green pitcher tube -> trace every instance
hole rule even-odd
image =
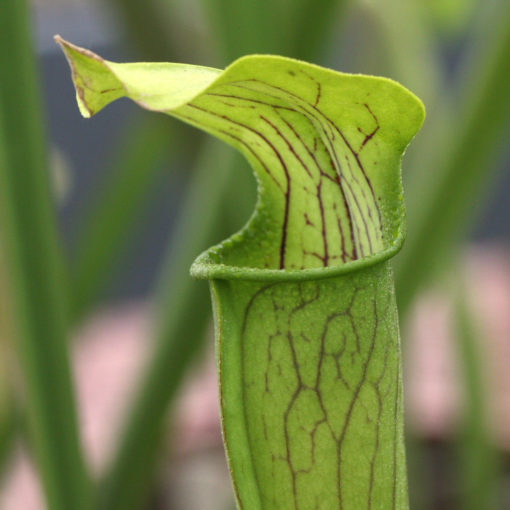
[[[400,344],[390,264],[386,261],[368,268],[319,280],[261,282],[238,280],[216,279],[211,281],[215,317],[221,411],[224,440],[237,499],[241,509],[344,509],[373,508],[402,510],[408,508],[403,430]]]

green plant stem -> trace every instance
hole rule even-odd
[[[201,0],[211,20],[215,33],[220,42],[220,52],[225,62],[230,62],[244,55],[258,53],[279,54],[306,60],[314,60],[322,50],[334,24],[338,19],[347,1],[343,0],[246,0],[242,2],[234,0]],[[309,22],[313,17],[313,23]]]
[[[146,0],[142,2],[138,0],[112,0],[112,4],[124,28],[126,40],[132,42],[144,61],[181,62],[203,60],[204,56],[209,55],[210,41],[206,40],[196,19],[196,13],[197,9],[185,0]]]
[[[10,367],[12,359],[11,351],[12,349],[11,332],[12,328],[10,318],[12,314],[9,309],[9,305],[10,301],[7,288],[4,268],[5,264],[0,252],[0,484],[11,453],[15,435],[17,414],[11,381],[11,372]]]
[[[8,462],[13,448],[16,429],[16,422],[14,416],[14,410],[10,408],[6,408],[9,414],[2,417],[0,424],[0,483],[2,482],[3,476],[8,465]]]
[[[492,38],[473,66],[472,73],[465,85],[466,95],[450,129],[452,134],[445,141],[438,140],[437,151],[443,155],[439,164],[426,170],[431,177],[427,182],[430,186],[411,186],[407,194],[409,233],[404,248],[396,261],[397,298],[401,315],[405,315],[414,296],[422,284],[432,275],[453,245],[458,242],[469,226],[469,220],[477,209],[476,205],[481,202],[495,153],[501,150],[506,142],[505,130],[510,114],[510,10],[510,4],[503,4],[499,22],[500,26],[495,29]]]
[[[6,467],[7,467],[15,437],[16,427],[17,411],[12,392],[10,377],[9,363],[12,356],[9,355],[8,350],[10,346],[5,335],[4,322],[0,322],[0,484]],[[5,316],[2,309],[0,315],[1,321],[5,321]]]
[[[282,2],[283,10],[280,19],[291,18],[291,24],[289,38],[291,42],[289,56],[309,61],[315,61],[321,54],[334,26],[341,20],[343,12],[346,8],[347,0],[287,0]]]
[[[164,3],[151,0],[146,0],[142,2],[135,0],[113,0],[112,3],[125,27],[126,33],[143,55],[150,60],[172,61],[176,61],[176,56],[173,51],[170,36],[171,32],[167,24],[169,20],[164,15],[163,7]]]
[[[496,508],[500,508],[502,501],[496,489],[501,466],[495,447],[490,443],[491,434],[488,424],[489,420],[488,395],[486,386],[487,376],[484,366],[483,359],[479,350],[479,332],[466,296],[464,288],[459,288],[456,293],[455,312],[455,329],[460,365],[460,371],[465,399],[465,405],[463,425],[459,440],[457,457],[461,483],[461,493],[462,509],[467,510],[474,510]]]
[[[123,144],[126,148],[112,170],[95,201],[92,211],[85,219],[80,229],[74,252],[75,256],[72,274],[73,306],[72,312],[74,321],[80,320],[110,280],[121,252],[130,240],[133,225],[145,206],[158,176],[164,167],[163,160],[169,148],[173,146],[173,122],[156,117],[152,120],[143,121],[124,139]]]
[[[147,492],[155,454],[160,443],[162,427],[168,406],[178,387],[184,373],[202,343],[205,327],[209,320],[209,298],[206,286],[189,278],[189,266],[194,257],[211,242],[217,241],[223,233],[219,226],[220,205],[232,167],[233,152],[208,140],[191,184],[181,217],[163,275],[160,295],[158,299],[156,342],[155,349],[126,423],[121,442],[110,469],[99,490],[96,510],[129,510],[139,508]]]
[[[441,75],[438,60],[435,56],[434,48],[431,37],[426,28],[418,2],[403,0],[386,0],[382,2],[378,0],[363,0],[361,4],[367,6],[380,27],[382,52],[382,57],[386,59],[390,75],[417,93],[428,107],[436,99],[441,83]]]
[[[79,322],[88,311],[108,282],[115,269],[120,254],[129,240],[133,222],[146,204],[151,187],[163,166],[161,161],[171,145],[174,124],[171,120],[156,117],[138,124],[127,137],[126,149],[115,163],[112,172],[108,177],[95,201],[95,206],[92,211],[85,219],[79,232],[74,263],[71,288],[73,292],[71,315],[74,323]],[[14,417],[10,411],[0,421],[0,461],[9,454],[15,430]]]
[[[277,51],[280,35],[275,25],[276,17],[269,13],[274,13],[278,1],[264,0],[247,0],[240,2],[236,0],[202,0],[206,12],[210,20],[220,45],[220,53],[225,62],[230,62],[240,56],[256,52],[263,53],[271,53]],[[280,52],[284,53],[285,49],[280,47]]]
[[[89,499],[89,485],[79,443],[67,348],[66,293],[62,259],[58,244],[53,207],[50,198],[44,136],[42,126],[36,76],[29,34],[28,6],[25,1],[3,2],[0,20],[0,65],[3,70],[0,86],[0,213],[2,229],[2,248],[5,253],[6,271],[11,298],[16,350],[23,378],[28,426],[32,446],[48,505],[49,510],[81,510],[87,508]]]

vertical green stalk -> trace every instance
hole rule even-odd
[[[129,510],[139,508],[147,495],[148,481],[153,473],[154,460],[159,445],[168,403],[176,392],[183,375],[200,346],[205,327],[209,319],[209,298],[206,287],[189,279],[188,269],[193,257],[207,245],[220,237],[219,225],[221,213],[221,201],[232,167],[233,154],[212,142],[208,142],[199,158],[198,169],[189,186],[189,192],[182,210],[178,229],[173,237],[172,246],[162,279],[156,315],[156,343],[154,352],[144,374],[139,392],[135,395],[134,404],[128,416],[126,429],[123,431],[117,453],[106,477],[100,485],[95,509],[100,510]]]
[[[65,279],[63,273],[64,265],[58,245],[53,206],[50,199],[45,145],[34,64],[30,41],[27,3],[21,0],[14,2],[3,2],[0,20],[0,66],[3,70],[0,82],[0,214],[2,230],[2,247],[4,251],[10,290],[17,354],[23,378],[30,437],[49,510],[82,510],[87,508],[89,498],[87,477],[79,443],[66,340],[67,334]]]
[[[99,293],[109,282],[120,253],[129,241],[134,222],[147,202],[148,196],[163,168],[162,161],[165,154],[171,146],[174,132],[169,122],[163,122],[164,119],[153,119],[135,127],[124,142],[127,145],[108,178],[103,184],[91,212],[82,222],[74,251],[74,260],[72,266],[72,285],[73,301],[72,316],[74,320],[79,320],[87,311]]]
[[[17,412],[11,390],[9,363],[11,356],[8,355],[8,348],[5,336],[0,338],[0,485],[11,453],[15,435],[16,419]]]
[[[172,27],[168,26],[168,17],[164,16],[164,8],[166,3],[171,3],[172,0],[165,2],[151,0],[147,0],[143,2],[136,0],[112,0],[112,4],[121,19],[130,40],[134,41],[138,49],[143,55],[155,60],[161,60],[163,61],[171,59],[174,55],[170,36]]]
[[[220,52],[225,60],[229,61],[242,55],[253,52],[268,53],[277,51],[284,53],[290,49],[283,44],[289,44],[290,40],[282,41],[281,31],[276,28],[276,23],[285,31],[288,25],[288,20],[292,16],[289,12],[285,17],[277,20],[274,14],[278,8],[279,0],[246,0],[242,1],[232,0],[201,0],[206,12],[211,21],[212,26],[216,31],[220,45]]]
[[[460,373],[465,399],[464,419],[457,449],[462,506],[463,510],[473,510],[499,508],[501,504],[501,494],[498,494],[498,475],[501,467],[495,445],[491,443],[491,434],[489,428],[489,411],[487,399],[486,375],[485,368],[479,347],[479,333],[473,311],[470,308],[464,286],[460,285],[456,292],[455,315],[455,330],[460,362]]]
[[[17,415],[17,411],[13,396],[10,365],[12,361],[11,322],[11,313],[9,309],[9,298],[5,274],[5,264],[0,249],[0,483],[9,459],[14,441]]]
[[[333,27],[340,22],[341,15],[347,7],[348,2],[345,0],[303,0],[299,1],[291,0],[286,0],[285,5],[284,16],[291,13],[292,21],[292,30],[290,35],[291,47],[291,52],[289,56],[306,60],[313,61],[320,57],[323,50],[327,43]]]
[[[500,16],[484,51],[480,53],[468,75],[463,79],[466,83],[461,104],[449,128],[451,135],[443,139],[437,139],[428,152],[435,152],[440,155],[428,171],[415,172],[416,179],[410,182],[407,200],[410,205],[408,222],[410,226],[406,247],[398,258],[394,269],[398,291],[397,295],[401,316],[405,315],[418,289],[437,269],[453,245],[459,241],[469,224],[468,220],[485,196],[487,176],[493,163],[494,154],[504,146],[510,112],[510,4],[502,3]]]

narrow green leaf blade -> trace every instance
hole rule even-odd
[[[79,441],[75,404],[66,343],[67,337],[66,283],[63,258],[60,249],[49,184],[44,132],[39,97],[38,83],[31,39],[28,1],[2,3],[0,18],[0,66],[3,70],[0,82],[0,212],[2,260],[10,300],[9,304],[14,342],[27,417],[27,429],[46,502],[51,510],[85,510],[89,502],[89,482]]]

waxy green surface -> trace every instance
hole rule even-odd
[[[383,78],[343,74],[283,57],[249,56],[236,61],[224,71],[180,64],[116,64],[59,39],[71,66],[79,106],[83,116],[90,117],[112,101],[125,95],[146,109],[167,113],[210,133],[238,149],[252,165],[258,182],[258,202],[253,217],[239,233],[201,255],[192,266],[193,276],[210,278],[215,316],[223,432],[238,505],[245,510],[407,509],[407,496],[402,424],[402,400],[398,324],[389,258],[398,251],[403,240],[404,220],[400,168],[402,153],[423,122],[424,112],[421,101],[397,83]]]
[[[230,463],[243,509],[355,509],[360,508],[407,509],[405,465],[401,417],[402,403],[398,330],[390,270],[386,262],[373,268],[344,276],[317,281],[291,282],[242,282],[216,279],[213,284],[216,307],[223,418],[226,440],[230,447]]]

